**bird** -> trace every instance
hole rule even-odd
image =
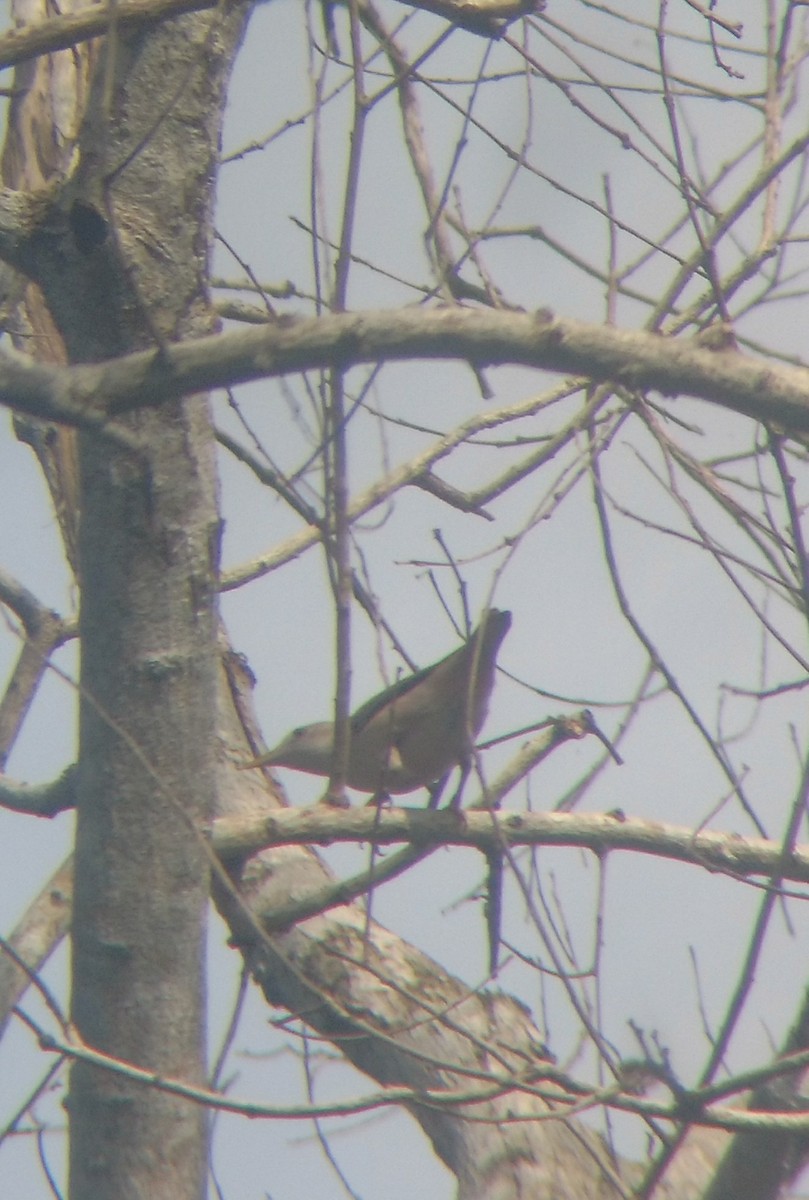
[[[462,646],[437,662],[397,681],[361,706],[350,718],[351,739],[346,784],[357,791],[373,793],[374,798],[405,794],[441,781],[454,766],[468,764],[474,741],[485,720],[494,682],[498,650],[511,624],[511,612],[490,608],[485,612],[476,630]],[[335,724],[327,721],[296,728],[273,749],[242,765],[242,770],[271,764],[326,777],[331,774]]]

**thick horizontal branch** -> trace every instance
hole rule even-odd
[[[462,360],[479,366],[522,365],[640,389],[694,396],[790,431],[809,432],[809,369],[778,365],[731,350],[710,351],[693,339],[675,338],[558,318],[546,311],[530,314],[448,308],[380,311],[281,321],[266,327],[216,335],[154,351],[137,353],[106,363],[56,369],[8,356],[0,357],[0,402],[33,415],[75,424],[92,413],[110,415],[145,406],[155,406],[183,394],[335,365],[345,369],[360,364],[421,359]]]
[[[0,69],[7,68],[41,55],[68,48],[106,33],[111,26],[120,29],[142,26],[191,12],[216,7],[218,0],[117,0],[116,4],[94,6],[74,13],[61,14],[42,22],[23,26],[0,35]],[[404,0],[413,6],[437,14],[474,32],[493,37],[507,24],[520,16],[539,11],[542,5],[531,0],[410,0]]]
[[[102,34],[113,24],[120,28],[146,24],[161,19],[215,6],[217,0],[118,0],[117,4],[87,8],[79,12],[64,14],[39,23],[27,25],[0,35],[0,68],[6,68],[43,54],[67,48]]]
[[[795,848],[785,856],[780,842],[707,831],[696,833],[691,829],[608,814],[537,813],[439,810],[365,807],[339,811],[323,804],[301,809],[283,809],[257,819],[222,818],[214,824],[213,846],[224,858],[270,846],[296,843],[325,845],[336,842],[372,842],[377,845],[408,843],[421,847],[448,845],[473,847],[490,853],[502,846],[549,845],[588,848],[600,855],[612,850],[637,851],[741,877],[765,877],[794,882],[809,883],[809,847]]]
[[[610,814],[533,813],[508,811],[442,809],[438,811],[403,807],[378,808],[370,806],[339,810],[321,803],[309,807],[280,809],[257,817],[226,817],[213,822],[212,847],[225,860],[270,846],[346,842],[371,842],[377,845],[407,844],[418,849],[451,845],[472,847],[489,854],[505,846],[550,845],[587,848],[600,855],[610,851],[634,851],[683,862],[742,878],[769,878],[792,883],[809,883],[809,846],[792,848],[786,855],[780,842],[709,831],[695,833],[692,829]],[[70,767],[53,783],[35,788],[3,778],[0,782],[0,806],[47,817],[74,806],[75,767]]]

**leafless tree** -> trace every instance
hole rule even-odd
[[[42,1136],[43,1095],[64,1078],[69,1145],[65,1184],[43,1163],[43,1187],[81,1199],[240,1195],[211,1152],[244,1132],[310,1121],[336,1172],[331,1133],[369,1111],[409,1111],[466,1199],[489,1197],[772,1198],[796,1193],[807,1145],[806,837],[809,568],[804,529],[809,373],[804,366],[807,240],[806,17],[801,3],[545,3],[349,0],[347,8],[120,0],[108,8],[15,1],[15,29],[0,40],[0,62],[12,67],[0,208],[4,331],[0,392],[19,442],[7,461],[36,452],[71,578],[57,613],[21,571],[0,560],[6,653],[15,655],[0,711],[2,759],[48,703],[44,683],[59,673],[79,713],[77,759],[44,783],[0,779],[0,804],[34,818],[76,810],[75,854],[42,889],[2,948],[0,991],[5,1032],[33,1031],[46,1072],[34,1095],[17,1095],[0,1153],[21,1130]],[[513,612],[488,725],[465,770],[429,803],[335,807],[344,790],[356,702],[451,651],[492,604]],[[271,742],[304,720],[334,718],[334,755],[329,780],[239,769],[265,748],[255,708]],[[211,897],[229,932],[225,961],[244,985],[214,1068],[206,1060],[207,921]],[[233,1046],[260,1040],[240,1011],[250,978],[300,1068],[299,1090],[265,1062],[230,1079]],[[71,996],[41,973],[70,925]],[[322,1088],[315,1058],[324,1046],[358,1071]],[[251,1189],[287,1195],[289,1181],[251,1166]],[[81,667],[74,681],[59,654],[77,640]]]

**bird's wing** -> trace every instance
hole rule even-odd
[[[376,714],[393,702],[398,701],[414,688],[435,669],[438,664],[433,664],[401,679],[369,700],[354,712],[351,718],[352,734],[359,733],[373,718]]]
[[[510,624],[510,613],[490,609],[472,637],[442,660],[401,680],[362,706],[352,717],[352,769],[361,759],[379,766],[379,779],[367,776],[362,784],[399,794],[435,781],[465,757],[484,719],[494,678],[497,650]]]
[[[458,670],[465,671],[467,655],[471,664],[475,646],[479,643],[478,660],[493,673],[497,650],[511,623],[511,613],[490,608],[468,641],[437,662],[401,679],[362,705],[351,717],[352,734],[357,734],[387,706],[394,705],[391,715],[397,726],[426,716],[428,720],[432,708],[420,685],[431,676],[436,676],[436,681],[451,677]],[[458,703],[465,707],[468,701],[461,679],[448,689],[439,688],[442,700],[446,689],[457,693]],[[487,691],[492,687],[490,682]]]

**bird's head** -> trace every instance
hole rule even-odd
[[[328,776],[330,772],[332,762],[334,726],[332,722],[319,722],[292,730],[267,756],[265,760],[269,765],[282,766],[311,773]]]

